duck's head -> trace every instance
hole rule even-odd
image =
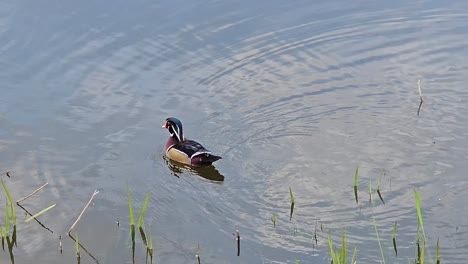
[[[180,142],[184,141],[183,130],[181,121],[179,119],[172,117],[168,117],[170,118],[167,118],[162,126],[162,128],[164,128],[168,129],[169,133],[170,133],[171,137],[177,138]]]

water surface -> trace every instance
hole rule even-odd
[[[468,151],[468,93],[466,89],[468,64],[468,4],[462,1],[352,1],[141,1],[77,1],[73,2],[5,1],[0,4],[0,167],[2,172],[11,171],[11,178],[2,177],[17,200],[48,181],[48,187],[22,204],[34,213],[56,202],[58,206],[39,218],[53,233],[34,222],[23,223],[23,212],[18,208],[18,247],[13,250],[18,263],[70,263],[75,260],[74,243],[63,237],[63,255],[58,250],[58,235],[64,236],[95,189],[100,191],[77,227],[80,240],[101,263],[131,263],[126,185],[131,189],[137,213],[147,192],[151,195],[144,223],[155,241],[155,263],[196,263],[195,254],[200,244],[202,263],[293,263],[296,258],[302,263],[330,263],[326,238],[329,231],[336,239],[345,228],[351,247],[358,247],[357,259],[363,263],[377,263],[381,257],[371,218],[377,220],[387,263],[407,263],[415,254],[416,213],[413,189],[421,192],[429,255],[434,259],[436,239],[440,239],[443,263],[466,263],[468,242],[467,229],[468,182],[466,178]],[[201,172],[175,166],[164,159],[162,148],[169,134],[159,128],[167,116],[177,116],[183,121],[186,136],[196,140],[224,158],[216,163],[216,170]],[[369,180],[375,188],[379,182],[386,204],[375,199],[374,206],[368,203]],[[352,189],[354,170],[358,164],[360,169],[360,203],[356,205]],[[394,221],[398,221],[399,257],[393,255],[391,237]],[[293,190],[296,202],[293,219],[289,220],[289,186]],[[145,255],[142,243],[137,242],[136,263],[144,263]],[[241,233],[241,257],[236,257],[235,230]],[[419,102],[418,79],[425,99],[420,115],[416,114]],[[95,263],[84,252],[81,263]],[[321,225],[316,246],[313,238],[315,230]],[[1,263],[8,261],[8,254],[0,254]],[[272,213],[277,217],[276,229],[271,222]],[[213,176],[224,176],[224,181],[212,181]]]

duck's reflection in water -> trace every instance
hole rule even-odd
[[[187,172],[201,177],[208,180],[220,183],[224,182],[224,177],[213,165],[201,167],[194,167],[190,166],[171,160],[165,156],[163,156],[164,161],[171,171],[173,176],[179,177],[183,172]]]

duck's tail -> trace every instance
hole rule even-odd
[[[192,165],[199,166],[203,166],[210,165],[214,162],[220,159],[222,159],[222,157],[208,153],[203,153],[192,157]]]

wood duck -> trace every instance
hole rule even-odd
[[[166,143],[165,148],[165,152],[166,156],[172,160],[185,164],[195,166],[205,166],[210,165],[222,157],[214,155],[210,151],[205,148],[199,143],[195,141],[186,139],[183,134],[183,129],[181,121],[173,117],[171,117],[166,119],[166,120],[162,127],[168,129],[170,136]]]

